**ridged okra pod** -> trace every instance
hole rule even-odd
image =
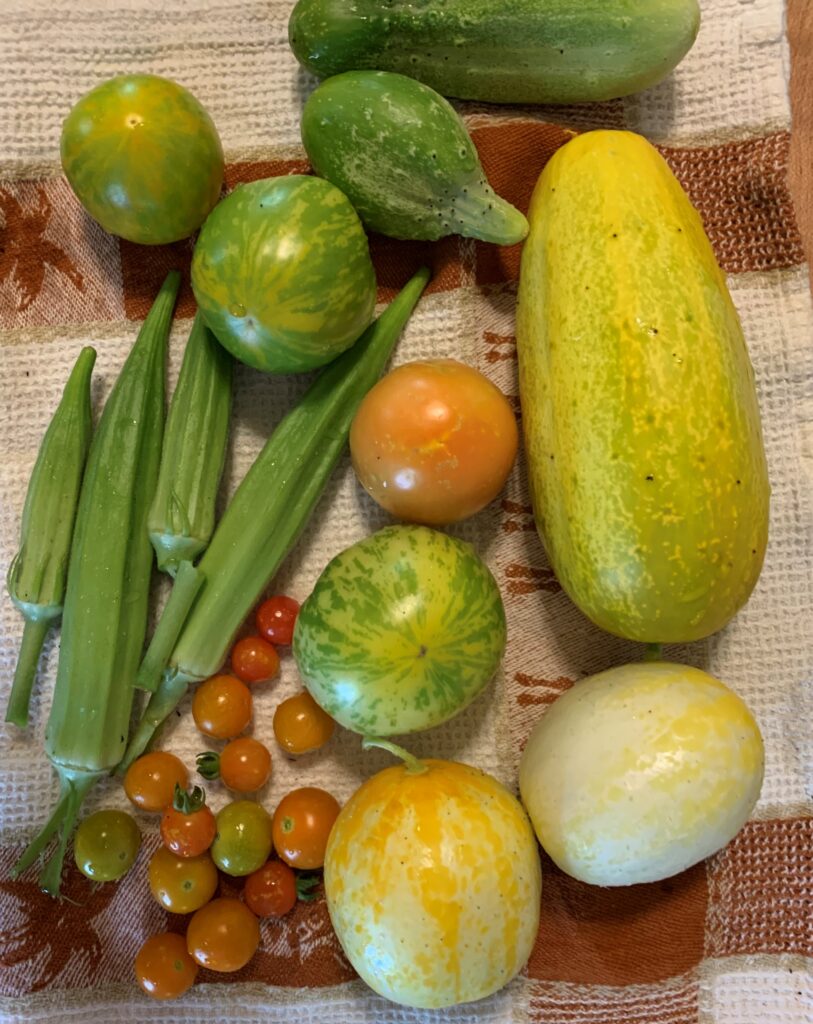
[[[67,580],[60,652],[53,703],[46,729],[45,748],[61,782],[61,797],[51,817],[12,870],[15,876],[33,863],[54,834],[60,841],[39,878],[42,888],[55,895],[59,890],[63,857],[82,801],[89,788],[119,762],[126,745],[136,674],[145,634],[148,596],[153,554],[147,530],[147,516],[157,481],[164,420],[165,362],[167,342],[180,277],[175,271],[168,276],[145,321],[107,401],[90,448],[79,501]]]
[[[84,347],[76,360],[56,410],[43,437],[30,479],[22,515],[20,547],[8,570],[7,587],[12,600],[25,619],[24,632],[5,719],[23,728],[28,722],[30,697],[43,644],[48,631],[62,613],[67,571],[80,488],[92,432],[90,381],[97,352],[91,347]]]
[[[199,565],[205,582],[182,630],[159,685],[145,709],[119,770],[124,770],[146,748],[158,728],[179,703],[190,682],[206,678],[218,670],[238,629],[269,583],[306,524],[334,468],[344,450],[353,417],[365,394],[377,381],[430,276],[424,268],[413,277],[376,322],[371,325],[351,348],[327,366],[272,434],[235,493]]]
[[[192,564],[207,545],[214,529],[216,498],[225,460],[231,408],[233,359],[209,330],[198,312],[188,339],[177,385],[171,401],[165,432],[157,487],[148,518],[149,537],[156,552],[158,567],[174,577],[173,589],[138,673],[137,686],[148,691],[155,689],[191,606],[203,581],[203,575]]]

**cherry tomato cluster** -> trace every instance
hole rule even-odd
[[[185,936],[167,932],[149,937],[136,957],[135,972],[142,989],[156,999],[170,999],[182,995],[195,981],[199,967],[220,972],[238,971],[251,959],[260,942],[259,918],[289,914],[298,901],[313,899],[324,861],[328,836],[341,807],[330,793],[315,787],[300,787],[283,797],[272,816],[257,801],[240,797],[260,790],[271,777],[272,757],[267,747],[252,737],[239,735],[251,724],[253,685],[275,678],[281,666],[275,645],[290,645],[299,605],[292,598],[279,596],[265,601],[256,612],[257,634],[238,640],[231,652],[231,673],[216,675],[198,686],[193,702],[193,716],[199,730],[209,737],[228,741],[220,751],[204,751],[197,756],[197,771],[205,780],[219,780],[239,796],[214,816],[199,785],[189,789],[189,771],[175,755],[162,751],[146,754],[132,764],[123,780],[128,799],[141,811],[161,814],[160,830],[163,843],[150,860],[148,872],[149,889],[158,903],[170,913],[191,915]],[[284,753],[296,756],[318,749],[330,739],[336,724],[305,691],[278,704],[273,721],[274,734]],[[220,873],[245,881],[241,899],[219,894]]]

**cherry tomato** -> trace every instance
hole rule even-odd
[[[259,946],[260,932],[258,919],[241,900],[230,898],[220,898],[212,901],[195,913],[188,926],[186,938],[188,952],[199,965],[218,972],[231,972],[239,970],[250,960]]]
[[[124,777],[124,789],[129,800],[140,810],[150,812],[160,812],[172,803],[176,785],[185,790],[189,782],[187,769],[175,755],[165,751],[155,751],[143,755],[131,764]]]
[[[280,917],[288,913],[299,899],[307,901],[314,899],[315,895],[312,890],[318,883],[318,877],[298,875],[291,868],[281,860],[271,860],[247,878],[244,891],[244,898],[249,908],[259,917],[275,916]]]
[[[250,722],[252,713],[252,698],[248,687],[238,679],[229,675],[218,675],[208,679],[198,686],[193,699],[193,717],[198,728],[202,733],[218,739],[230,739],[244,730]]]
[[[207,852],[194,857],[178,857],[165,847],[159,847],[150,860],[148,872],[150,889],[157,902],[168,911],[179,914],[192,913],[210,901],[217,889],[218,879],[216,866]]]
[[[136,859],[141,841],[141,835],[135,820],[125,812],[114,810],[102,810],[91,815],[80,823],[74,838],[74,856],[76,865],[85,876],[95,881],[104,882],[117,880],[129,871]]]
[[[199,969],[197,964],[188,953],[185,936],[167,932],[152,936],[145,941],[136,956],[134,966],[137,980],[144,992],[157,999],[172,999],[182,996],[194,983]]]
[[[208,850],[214,840],[216,832],[215,816],[205,802],[205,795],[200,787],[195,786],[190,793],[177,786],[173,804],[165,809],[161,819],[160,830],[164,845],[178,857],[194,857]]]
[[[211,855],[218,868],[231,876],[245,876],[255,871],[267,860],[272,848],[272,823],[269,815],[262,806],[248,799],[229,803],[217,813],[217,834],[211,849]]]
[[[282,799],[275,812],[272,825],[274,847],[279,857],[291,866],[302,869],[315,869],[323,866],[326,847],[331,829],[340,811],[340,806],[333,796],[324,790],[314,787],[304,787],[291,792]]]
[[[220,778],[227,787],[238,792],[253,792],[261,788],[269,779],[272,765],[271,754],[263,744],[251,737],[242,737],[232,741],[226,745],[220,755],[219,762]]]
[[[256,615],[256,626],[261,637],[276,645],[290,645],[292,641],[295,623],[300,609],[299,603],[293,598],[283,595],[277,595],[269,598],[260,605]]]
[[[280,663],[278,655],[275,649],[268,641],[258,636],[248,636],[237,641],[232,650],[231,657],[231,663],[234,674],[244,682],[253,684],[266,681],[273,678],[279,674]]]
[[[277,742],[288,754],[299,755],[318,749],[329,741],[335,729],[335,722],[316,702],[307,690],[281,702],[274,713],[273,728]]]
[[[515,416],[501,391],[475,369],[452,359],[411,362],[396,368],[375,385],[363,399],[350,429],[350,446],[353,465],[363,487],[383,508],[401,519],[432,525],[450,524],[473,515],[496,497],[505,483],[517,454],[518,434]]]

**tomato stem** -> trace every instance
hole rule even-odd
[[[375,737],[364,736],[362,739],[362,749],[367,750],[373,748],[378,748],[386,750],[403,761],[405,765],[407,772],[411,774],[417,774],[422,773],[428,770],[427,765],[421,761],[402,747],[383,739]]]

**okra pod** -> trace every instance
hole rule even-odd
[[[52,816],[12,870],[15,876],[34,862],[55,833],[60,841],[40,876],[40,887],[55,895],[59,892],[62,861],[82,800],[89,789],[118,763],[126,745],[137,669],[145,635],[152,554],[147,528],[147,516],[157,482],[164,418],[164,378],[167,341],[180,279],[175,271],[167,277],[110,394],[91,445],[81,489],[67,579],[60,654],[53,702],[46,730],[45,750],[61,782],[61,796]]]
[[[269,583],[305,525],[345,447],[352,419],[363,397],[379,377],[398,338],[429,279],[429,270],[420,270],[376,321],[350,349],[326,367],[300,401],[274,431],[235,493],[199,565],[205,581],[186,622],[156,692],[151,696],[118,771],[122,771],[145,750],[158,728],[179,703],[190,683],[203,679],[218,671],[240,626]]]
[[[12,600],[25,619],[23,636],[5,720],[24,728],[28,722],[30,698],[42,646],[49,629],[61,615],[77,504],[92,431],[90,383],[97,352],[91,347],[85,347],[78,356],[67,382],[60,402],[44,435],[30,479],[22,515],[20,548],[9,568],[7,586]]]

